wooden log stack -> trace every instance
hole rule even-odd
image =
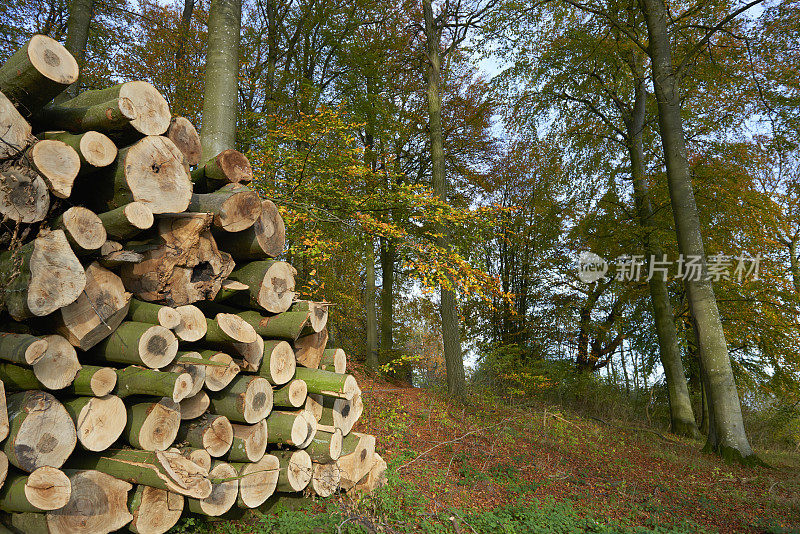
[[[294,268],[278,259],[285,245],[284,223],[275,205],[248,187],[253,174],[246,156],[229,149],[204,163],[199,161],[200,141],[194,126],[184,118],[171,116],[167,102],[152,85],[137,80],[86,92],[55,105],[51,101],[78,78],[78,65],[63,45],[37,34],[0,68],[0,461],[0,519],[14,532],[105,533],[126,527],[133,532],[155,534],[168,531],[184,513],[219,516],[271,504],[283,491],[328,497],[338,490],[370,491],[382,483],[387,464],[375,452],[375,437],[350,431],[362,412],[361,392],[353,376],[347,374],[344,351],[327,347],[328,304],[296,299]]]

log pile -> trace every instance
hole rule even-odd
[[[171,116],[167,102],[150,83],[135,81],[84,93],[54,105],[52,100],[77,79],[78,67],[71,55],[58,42],[37,34],[0,68],[0,340],[0,510],[6,527],[23,532],[106,533],[125,527],[136,533],[166,533],[184,513],[219,516],[268,505],[284,491],[328,497],[338,490],[370,491],[382,483],[386,465],[375,451],[375,437],[350,431],[362,412],[361,392],[353,376],[347,374],[344,351],[327,348],[328,303],[296,300],[294,268],[278,258],[285,244],[284,223],[273,201],[260,198],[248,185],[253,176],[247,157],[231,149],[201,163],[199,136],[189,120]]]

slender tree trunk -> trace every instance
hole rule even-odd
[[[235,140],[237,101],[237,84],[239,37],[241,26],[241,0],[213,0],[209,11],[207,64],[206,68],[201,137],[203,149],[202,161],[207,161],[224,150],[235,148]]]
[[[793,236],[789,244],[790,271],[792,275],[792,282],[796,293],[800,296],[800,261],[797,254],[798,236]]]
[[[396,248],[393,242],[387,238],[381,238],[381,248],[380,255],[382,283],[381,296],[380,353],[380,359],[381,363],[389,363],[392,359],[393,335],[394,318],[393,315],[394,293],[394,268],[396,252]]]
[[[671,431],[676,434],[691,437],[699,437],[683,366],[672,308],[665,279],[661,273],[654,273],[648,282],[659,346],[660,358],[664,369],[670,407],[671,423]],[[631,162],[631,173],[639,221],[644,231],[643,241],[648,263],[652,258],[661,259],[663,252],[655,236],[654,215],[644,171],[644,156],[642,136],[645,120],[646,90],[644,77],[637,77],[633,113],[626,122],[628,151]]]
[[[694,197],[681,114],[680,80],[673,62],[666,7],[663,0],[640,0],[647,26],[654,87],[658,105],[660,134],[664,151],[670,195],[680,252],[686,257],[699,257],[703,266],[703,280],[686,280],[687,292],[699,343],[700,355],[707,378],[711,425],[706,449],[721,455],[727,460],[751,463],[759,461],[752,451],[744,427],[738,394],[714,292],[705,268],[705,255],[698,211]]]
[[[630,397],[630,383],[628,371],[627,366],[627,362],[625,357],[624,344],[624,340],[620,345],[620,356],[625,384],[626,396]]]
[[[366,346],[366,362],[369,369],[375,371],[378,367],[378,340],[377,319],[375,301],[376,286],[375,285],[375,262],[374,245],[371,237],[368,238],[366,260],[366,283],[364,300],[365,304],[367,333]]]
[[[179,27],[178,44],[175,55],[175,63],[177,70],[177,76],[175,89],[175,93],[172,100],[172,110],[177,114],[182,115],[186,114],[186,108],[188,88],[189,83],[186,54],[186,48],[188,43],[191,20],[195,4],[195,0],[184,0],[184,6]]]
[[[93,16],[93,0],[72,0],[69,12],[69,17],[67,25],[67,34],[65,42],[65,47],[75,58],[78,64],[80,70],[84,69],[85,63],[85,54],[87,45],[90,23]],[[76,82],[69,86],[58,100],[65,100],[76,96],[79,88],[80,78]]]
[[[435,26],[432,4],[432,0],[422,0],[425,29],[427,58],[427,99],[429,119],[429,135],[431,148],[432,184],[434,192],[443,202],[447,202],[447,186],[443,140],[440,85],[441,76],[440,29]],[[444,354],[447,374],[448,392],[451,396],[462,398],[466,395],[465,374],[461,346],[459,316],[456,295],[452,288],[440,287],[440,308]],[[447,229],[440,226],[436,232],[442,235],[439,245],[444,248],[448,247]]]

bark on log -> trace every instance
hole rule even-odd
[[[342,398],[348,400],[352,400],[355,395],[360,393],[356,379],[351,375],[344,375],[318,369],[310,369],[298,367],[295,374],[295,378],[303,380],[306,382],[309,393],[324,395],[330,397]]]
[[[232,424],[233,432],[233,441],[231,447],[225,458],[230,462],[258,462],[264,455],[266,451],[268,430],[266,421],[263,420],[253,425],[239,424]]]
[[[301,491],[307,487],[311,481],[313,465],[310,456],[303,450],[295,451],[275,451],[271,453],[278,458],[280,464],[280,468],[276,491],[283,492],[297,492]]]
[[[102,360],[133,365],[142,365],[155,369],[159,369],[171,363],[177,354],[178,341],[171,331],[161,326],[129,321],[125,321],[107,338],[92,349],[90,353],[95,357]]]
[[[0,450],[0,489],[4,484],[8,474],[9,470],[9,463],[7,458],[5,454]]]
[[[312,479],[310,483],[310,487],[313,493],[320,497],[325,498],[334,494],[339,487],[341,480],[341,475],[338,466],[334,463],[313,463]]]
[[[128,505],[132,518],[128,528],[136,534],[164,534],[172,528],[179,521],[184,508],[184,497],[180,494],[161,489],[143,485],[137,485],[128,500]]]
[[[44,316],[72,303],[80,296],[86,286],[86,275],[82,266],[73,252],[62,230],[41,231],[35,240],[19,249],[0,253],[0,277],[5,283],[5,303],[10,315],[16,320],[21,320],[35,316]]]
[[[307,386],[303,380],[294,379],[285,385],[274,389],[273,394],[273,406],[283,408],[300,408],[305,404],[307,396]]]
[[[192,387],[184,397],[185,398],[191,397],[199,393],[205,383],[206,371],[206,363],[216,363],[201,359],[203,357],[196,352],[179,351],[176,361],[163,369],[167,372],[176,373],[187,373],[191,377]],[[198,364],[189,363],[196,360]]]
[[[265,341],[264,356],[258,369],[258,373],[269,381],[272,385],[281,385],[286,384],[294,377],[296,366],[295,354],[288,342],[282,341],[269,340]]]
[[[0,490],[0,509],[7,512],[37,512],[53,510],[64,507],[69,501],[71,489],[70,480],[60,469],[48,466],[43,466],[32,471],[29,475],[15,470],[9,473],[3,486]]]
[[[294,342],[296,359],[298,364],[309,369],[317,369],[327,345],[328,337],[327,327],[322,330],[322,331],[300,337]]]
[[[228,386],[240,372],[240,368],[227,353],[213,351],[202,351],[201,356],[217,363],[225,364],[225,366],[214,367],[210,367],[206,370],[205,387],[212,392],[217,392]]]
[[[183,457],[177,450],[163,451],[148,451],[129,449],[108,450],[98,454],[88,454],[77,456],[72,458],[70,467],[97,470],[133,484],[140,484],[170,491],[183,495],[200,499],[208,497],[211,492],[211,486],[201,467]]]
[[[75,254],[85,255],[100,249],[107,240],[106,231],[99,217],[92,211],[79,206],[74,206],[65,211],[55,222],[54,226],[63,230]]]
[[[248,159],[238,151],[229,149],[222,152],[192,172],[191,178],[195,185],[195,189],[199,192],[213,191],[227,184],[233,184],[246,183],[252,180],[252,170]]]
[[[206,476],[211,468],[212,462],[212,458],[208,452],[204,449],[184,446],[178,449],[181,455],[193,462],[198,466],[201,467]]]
[[[116,145],[105,135],[96,131],[90,131],[78,134],[74,134],[64,131],[51,131],[38,134],[40,139],[61,141],[75,150],[80,158],[80,173],[84,174],[109,165],[115,160],[118,152]]]
[[[77,441],[76,429],[65,407],[50,394],[42,391],[30,390],[7,396],[7,403],[10,426],[9,436],[3,444],[2,448],[11,464],[24,471],[31,472],[43,466],[61,467],[75,448]]]
[[[309,334],[314,333],[309,324],[309,313],[300,311],[289,311],[274,315],[265,316],[258,312],[253,310],[240,311],[235,308],[214,302],[215,303],[204,303],[205,309],[236,314],[253,326],[257,333],[266,339],[276,339],[294,341],[303,334]]]
[[[280,461],[275,455],[267,454],[255,463],[230,463],[239,474],[239,494],[237,498],[237,505],[242,508],[255,508],[262,504],[275,492],[280,473]]]
[[[386,472],[388,468],[387,464],[383,458],[377,453],[374,456],[375,463],[367,475],[358,482],[354,487],[355,491],[366,493],[370,493],[387,484]]]
[[[134,81],[118,84],[108,88],[85,91],[74,98],[46,108],[36,116],[36,121],[48,127],[76,132],[83,132],[91,130],[101,131],[114,138],[128,140],[134,137],[147,136],[159,136],[167,131],[171,118],[167,102],[154,86],[144,81]],[[181,162],[184,157],[180,155]]]
[[[125,291],[122,281],[117,275],[106,269],[95,261],[85,269],[86,283],[84,290],[73,303],[59,309],[55,315],[56,331],[65,336],[70,343],[81,350],[87,351],[109,336],[122,322],[128,311],[131,294]]]
[[[175,329],[181,322],[181,315],[177,310],[173,308],[135,299],[131,299],[128,315],[128,319],[132,321],[152,324],[156,324],[168,329]]]
[[[180,322],[174,329],[176,335],[183,341],[192,342],[200,340],[205,336],[207,326],[204,315],[200,309],[192,305],[185,305],[175,308],[181,317]]]
[[[98,261],[101,265],[109,269],[115,269],[125,265],[135,264],[143,261],[144,257],[143,255],[132,251],[124,250],[119,250],[103,254],[102,254]]]
[[[210,213],[214,216],[212,222],[214,226],[226,232],[241,232],[254,225],[261,213],[261,202],[255,191],[243,188],[237,189],[224,188],[213,193],[203,194],[193,194],[188,208],[188,212]],[[222,234],[220,241],[225,241],[226,234]]]
[[[319,396],[318,399],[322,401],[318,414],[318,428],[330,432],[338,428],[345,436],[349,434],[352,428],[361,416],[363,412],[363,404],[360,392],[350,400]]]
[[[75,180],[80,170],[80,157],[74,149],[62,141],[54,140],[42,140],[36,142],[27,149],[24,155],[24,162],[28,165],[43,178],[50,192],[58,198],[70,198]]]
[[[201,153],[201,144],[199,135],[193,124],[187,119],[183,117],[173,117],[169,127],[165,135],[173,142],[184,155],[186,163],[192,167],[196,166],[200,163]]]
[[[34,35],[26,44],[15,52],[0,68],[0,89],[15,105],[22,115],[28,116],[40,109],[78,79],[79,72],[77,63],[67,49],[52,38],[42,35]]]
[[[127,421],[126,407],[119,397],[112,395],[107,395],[103,397],[79,397],[64,401],[64,406],[75,424],[79,443],[87,450],[95,452],[106,450],[121,436]]]
[[[13,157],[22,152],[29,144],[35,140],[32,135],[32,129],[30,125],[15,108],[10,100],[0,91],[0,159]]]
[[[81,396],[103,396],[111,392],[116,381],[116,375],[113,369],[84,365],[77,374],[74,381],[62,390],[65,392]],[[32,369],[12,364],[0,364],[0,378],[7,389],[17,391],[44,389],[45,387],[36,377]]]
[[[97,171],[88,179],[81,181],[81,187],[86,189],[91,188],[94,200],[106,209],[112,210],[134,201],[143,203],[155,214],[178,213],[186,210],[191,199],[191,185],[186,168],[182,162],[182,154],[168,138],[157,136],[148,136],[130,146],[120,149],[114,163]]]
[[[336,461],[341,471],[341,487],[346,491],[351,489],[365,476],[369,473],[375,463],[375,437],[371,435],[356,433],[354,432],[343,439],[343,443],[342,456]]]
[[[280,255],[285,247],[285,228],[284,221],[276,205],[271,200],[261,200],[259,216],[253,225],[243,231],[221,235],[220,231],[215,231],[223,250],[231,254],[237,261],[244,260],[260,260],[266,257],[274,258]]]
[[[240,297],[236,293],[230,300],[245,306],[258,306],[271,313],[281,313],[288,310],[295,296],[295,278],[296,270],[286,262],[268,260],[251,262],[233,270],[228,277],[232,279],[246,284],[249,288],[246,294]]]
[[[298,447],[308,439],[309,431],[309,427],[306,418],[302,415],[302,411],[295,412],[279,411],[276,410],[271,412],[266,419],[267,427],[267,441],[269,444],[290,446],[291,447]]]
[[[145,451],[166,451],[176,439],[180,424],[180,406],[170,398],[164,397],[155,403],[149,402],[126,406],[127,412],[127,420],[123,435],[132,446]]]
[[[117,379],[116,387],[113,394],[123,398],[133,395],[144,395],[170,398],[173,402],[177,403],[188,397],[193,387],[192,376],[188,373],[163,372],[136,366],[130,366],[123,369],[116,369]]]
[[[258,335],[253,327],[243,319],[234,314],[220,313],[213,319],[206,318],[206,334],[204,340],[207,343],[214,345],[228,345],[234,343],[253,343],[257,341]]]
[[[197,418],[204,414],[208,409],[210,405],[210,399],[208,395],[204,390],[193,396],[182,400],[180,404],[180,412],[181,420],[189,420]]]
[[[65,388],[73,382],[81,368],[75,349],[68,340],[59,335],[49,335],[44,338],[48,344],[45,354],[32,365],[34,375],[45,388],[52,390],[57,390]]]
[[[140,233],[144,230],[151,228],[154,222],[153,212],[146,204],[139,202],[132,202],[98,215],[108,235],[120,239],[129,239]]]
[[[300,414],[306,423],[307,427],[307,435],[306,439],[299,446],[299,448],[303,449],[307,448],[315,436],[318,430],[318,424],[316,419],[311,413],[301,409]]]
[[[326,327],[328,319],[330,303],[326,302],[317,302],[306,300],[296,301],[289,310],[293,312],[300,311],[309,313],[309,323],[314,333],[315,332],[320,332]]]
[[[265,350],[265,340],[259,336],[256,336],[255,341],[251,343],[241,343],[239,342],[231,343],[234,352],[244,359],[240,364],[243,371],[251,372],[255,373],[260,369]]]
[[[187,443],[193,447],[205,449],[213,457],[221,457],[229,451],[233,442],[233,429],[229,420],[224,416],[212,414],[207,414],[195,420],[181,423],[177,437],[177,441]]]
[[[314,462],[319,463],[328,463],[337,461],[341,455],[342,451],[343,437],[342,433],[338,428],[333,432],[329,432],[318,430],[306,449],[305,449]]]
[[[213,517],[220,516],[230,510],[236,503],[239,491],[239,487],[238,474],[235,468],[229,464],[221,461],[215,461],[209,474],[209,478],[212,482],[212,492],[210,496],[202,500],[188,499],[188,507],[191,512]]]
[[[46,217],[50,206],[50,197],[47,186],[43,178],[31,168],[13,163],[5,163],[0,168],[0,216],[21,223],[29,224],[41,221]]]
[[[239,375],[224,390],[210,393],[211,406],[214,413],[226,416],[229,420],[234,422],[254,424],[267,416],[272,409],[272,389],[269,383],[264,378],[250,375]]]
[[[49,534],[106,534],[119,529],[130,522],[132,517],[128,510],[127,503],[128,492],[132,488],[131,484],[95,470],[65,470],[71,485],[71,491],[69,501],[64,507],[47,513],[46,520]]]
[[[219,251],[209,229],[211,214],[181,214],[160,219],[158,225],[159,239],[139,244],[128,243],[130,248],[145,255],[143,262],[121,268],[121,275],[127,287],[139,298],[146,301],[163,303],[172,306],[180,306],[203,300],[212,300],[235,265],[229,254]]]
[[[28,334],[0,332],[0,358],[8,361],[25,365],[32,365],[43,358],[48,348],[48,342],[46,338],[34,336]]]
[[[344,374],[346,371],[346,352],[342,349],[325,349],[320,360],[318,368],[324,370],[340,374]]]

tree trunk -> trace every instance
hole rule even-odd
[[[155,369],[159,369],[171,363],[177,354],[178,341],[171,331],[161,326],[129,321],[121,323],[111,336],[105,339],[91,350],[91,356],[101,360],[132,365],[142,365]]]
[[[337,429],[333,432],[329,432],[318,430],[308,447],[305,449],[313,461],[317,463],[325,463],[336,462],[341,455],[342,450],[343,436],[341,430]]]
[[[160,397],[167,397],[177,403],[188,397],[193,388],[192,377],[187,373],[162,372],[133,365],[125,368],[116,370],[117,382],[114,394],[122,398],[134,395],[144,395]]]
[[[70,501],[62,508],[46,513],[46,521],[50,534],[72,534],[78,532],[82,534],[106,534],[121,528],[130,522],[132,517],[128,510],[126,503],[131,484],[95,470],[65,470],[71,485]]]
[[[127,528],[136,534],[164,534],[177,524],[184,508],[184,496],[177,493],[144,485],[137,485],[128,498],[128,507],[133,518]]]
[[[17,472],[10,472],[0,492],[0,509],[6,512],[37,512],[55,510],[63,507],[69,502],[71,490],[70,480],[61,470],[47,465],[33,470],[29,475]]]
[[[190,511],[197,514],[201,514],[214,517],[219,516],[229,511],[236,503],[239,491],[238,473],[234,467],[227,463],[220,461],[215,461],[214,465],[208,476],[212,482],[212,492],[210,496],[201,500],[189,499],[187,504]],[[216,480],[220,482],[213,482]]]
[[[234,437],[232,425],[225,416],[211,414],[207,414],[195,420],[181,423],[177,438],[179,442],[185,442],[193,447],[205,449],[213,457],[220,457],[226,454],[231,448]]]
[[[366,265],[366,275],[364,299],[364,303],[366,315],[366,363],[369,370],[374,372],[378,370],[379,363],[378,354],[378,337],[377,316],[375,302],[376,289],[375,274],[375,262],[374,245],[370,237],[367,244]]]
[[[234,269],[227,277],[231,279],[248,285],[249,289],[243,300],[238,298],[231,299],[235,302],[239,301],[243,305],[262,308],[271,313],[283,313],[289,309],[295,297],[295,278],[296,270],[290,264],[280,261],[268,260],[251,262]]]
[[[432,184],[434,192],[442,202],[447,203],[447,193],[448,187],[446,175],[441,112],[441,97],[440,92],[441,66],[440,47],[441,31],[435,24],[431,0],[423,0],[423,9],[428,61],[426,76],[427,80],[427,99],[429,119],[428,126],[431,150]],[[466,394],[465,374],[461,349],[460,329],[456,295],[452,288],[441,286],[440,291],[440,313],[442,321],[442,334],[447,377],[448,392],[452,397],[463,398]],[[446,229],[439,224],[436,233],[442,235],[437,244],[444,249],[450,248]],[[454,282],[450,279],[450,286]]]
[[[113,210],[134,201],[144,204],[155,214],[183,212],[188,208],[192,194],[192,187],[187,170],[183,163],[183,155],[169,138],[158,136],[146,136],[132,145],[120,149],[114,163],[97,171],[92,177],[91,181],[87,180],[82,184],[86,196],[105,209]],[[91,194],[87,191],[91,186]]]
[[[72,303],[80,296],[86,286],[86,275],[82,266],[73,252],[62,230],[44,231],[43,229],[35,240],[17,250],[8,251],[0,254],[0,277],[5,283],[5,304],[11,317],[19,321],[35,316],[44,316]]]
[[[273,403],[274,407],[285,408],[300,408],[305,404],[307,396],[307,386],[303,380],[295,379],[281,387],[274,389],[273,394]]]
[[[0,358],[5,360],[24,365],[32,365],[43,358],[48,348],[48,342],[45,338],[24,334],[0,332]]]
[[[229,233],[244,231],[254,225],[261,215],[261,202],[255,191],[248,189],[237,189],[223,188],[212,193],[204,194],[193,194],[188,208],[188,212],[213,213],[213,226]],[[226,236],[222,235],[219,241],[224,242]]]
[[[320,332],[303,336],[297,339],[294,344],[296,351],[295,355],[297,364],[309,369],[315,369],[318,367],[328,341],[328,334],[327,327]]]
[[[176,335],[180,340],[190,342],[198,341],[204,337],[206,333],[207,323],[206,325],[205,317],[200,309],[192,305],[185,305],[175,308],[180,315],[180,323],[174,329]]]
[[[75,206],[68,209],[55,221],[54,226],[63,230],[75,253],[82,256],[92,253],[100,249],[107,240],[107,234],[100,218],[92,211],[83,207]]]
[[[394,297],[394,267],[396,256],[396,248],[393,242],[386,238],[382,238],[380,254],[382,285],[380,299],[380,307],[381,311],[380,324],[380,362],[384,364],[391,362],[393,359],[393,339],[394,317],[393,313]]]
[[[79,73],[78,65],[73,56],[61,45],[51,38],[43,35],[34,35],[25,45],[14,53],[0,68],[0,90],[15,105],[22,115],[29,116],[40,109],[71,84],[77,81]]]
[[[184,457],[177,451],[148,451],[129,449],[122,450],[108,450],[96,455],[80,455],[72,458],[71,467],[97,470],[133,484],[139,484],[169,491],[190,497],[200,499],[208,497],[211,492],[211,485],[202,468]]]
[[[42,391],[33,390],[13,394],[7,397],[7,404],[10,426],[8,439],[2,444],[2,448],[11,464],[24,471],[31,472],[42,466],[61,467],[73,451],[77,442],[75,426],[63,405],[50,394]]]
[[[125,405],[119,397],[112,395],[101,397],[78,397],[64,401],[64,406],[75,424],[79,443],[87,450],[97,452],[108,449],[122,434],[127,422],[127,415]]]
[[[45,388],[52,390],[59,390],[71,385],[81,368],[75,349],[66,339],[59,335],[50,335],[44,337],[48,344],[45,354],[32,365],[34,376]]]
[[[298,367],[295,374],[295,378],[306,382],[308,393],[319,394],[327,396],[351,400],[360,392],[356,379],[351,375],[339,374],[317,369],[310,369]]]
[[[67,338],[72,345],[85,351],[90,349],[109,336],[121,324],[127,313],[131,295],[126,292],[121,280],[118,276],[96,262],[89,265],[85,270],[86,282],[85,289],[74,302],[59,309],[55,316],[56,330]]]
[[[343,374],[346,372],[346,352],[342,349],[326,349],[323,353],[318,368],[322,370]]]
[[[185,164],[193,167],[199,165],[201,156],[201,144],[200,137],[194,126],[188,119],[179,116],[172,118],[170,125],[165,135],[170,139],[183,154],[185,159]],[[179,79],[178,83],[182,83]]]
[[[272,453],[278,458],[280,465],[279,477],[277,482],[276,491],[283,492],[300,492],[308,486],[311,480],[313,466],[310,456],[303,450],[295,451],[276,451]]]
[[[205,80],[205,91],[203,105],[203,123],[201,133],[204,161],[224,150],[235,148],[236,135],[237,101],[238,56],[242,6],[240,0],[214,0],[210,5],[208,24],[208,41]]]
[[[146,204],[138,202],[133,202],[98,215],[106,231],[107,235],[119,239],[127,240],[147,229],[152,228],[154,221],[154,217],[152,212]]]
[[[251,227],[240,232],[226,232],[219,242],[223,250],[229,253],[237,260],[257,260],[266,257],[275,258],[283,252],[285,245],[285,227],[283,219],[276,205],[271,200],[261,200],[261,207],[258,218]],[[219,235],[219,231],[214,232]]]
[[[123,435],[128,442],[134,447],[146,451],[165,451],[174,443],[180,426],[180,406],[170,398],[164,397],[157,402],[149,402],[134,404],[126,406],[127,420]]]
[[[255,508],[262,504],[275,492],[282,466],[278,458],[271,454],[265,454],[260,460],[254,463],[231,463],[240,476],[239,483],[239,495],[237,499],[237,505],[242,508]]]
[[[87,45],[91,20],[93,16],[93,0],[74,0],[70,3],[69,16],[67,23],[67,34],[65,42],[65,47],[72,55],[75,59],[79,69],[83,69],[85,65],[85,56]],[[79,90],[79,75],[75,82],[68,87],[64,92],[67,97],[75,97]]]
[[[310,486],[313,493],[320,497],[325,498],[329,497],[334,494],[339,487],[341,479],[341,473],[336,463],[313,463],[312,476]]]
[[[22,152],[31,142],[35,141],[32,135],[32,129],[30,124],[26,121],[8,98],[0,91],[0,159],[4,159],[13,157]]]
[[[55,140],[42,140],[36,142],[26,150],[23,162],[28,165],[43,178],[49,190],[57,198],[67,198],[71,195],[74,182],[79,173],[81,164],[79,154],[72,147],[61,141]]]
[[[708,375],[710,408],[715,426],[714,439],[709,439],[707,447],[730,461],[757,462],[745,432],[739,399],[723,330],[712,286],[708,279],[699,216],[694,197],[681,114],[680,82],[673,61],[666,8],[662,0],[641,0],[649,35],[649,53],[652,61],[653,79],[659,114],[659,129],[664,151],[670,195],[680,252],[686,257],[699,257],[703,266],[703,279],[699,281],[685,281],[690,306],[699,340],[700,356]]]
[[[29,224],[41,221],[46,217],[50,206],[50,197],[47,186],[42,177],[29,166],[23,165],[16,162],[1,164],[0,169],[0,216],[21,223]]]
[[[116,145],[105,135],[99,132],[91,131],[79,134],[74,134],[63,131],[50,131],[37,134],[40,139],[61,141],[75,150],[79,157],[80,163],[79,175],[89,173],[99,168],[108,166],[116,159],[118,152]]]
[[[281,385],[286,384],[294,377],[296,367],[295,354],[288,342],[284,341],[269,340],[265,342],[264,357],[258,369],[258,374],[266,379],[273,385]]]
[[[329,397],[322,397],[321,409],[319,411],[319,428],[331,432],[337,429],[341,431],[344,436],[348,435],[355,424],[361,416],[363,412],[363,403],[359,392],[352,400],[340,399],[336,399]]]
[[[181,315],[176,309],[135,299],[131,299],[130,306],[128,312],[127,318],[135,322],[147,323],[161,326],[168,329],[173,329],[181,323]]]
[[[224,390],[210,393],[212,411],[225,416],[230,420],[234,422],[254,424],[267,416],[272,409],[272,389],[269,383],[264,378],[250,375],[242,375],[235,378]]]
[[[190,81],[187,74],[187,70],[186,47],[188,43],[192,16],[195,4],[195,0],[184,0],[184,5],[179,26],[178,45],[175,55],[175,63],[177,71],[175,83],[175,92],[172,101],[173,112],[185,113],[188,107],[188,88]],[[197,146],[197,157],[199,160],[200,154],[200,143],[198,135]],[[199,162],[191,163],[190,161],[190,165],[197,165]]]
[[[210,405],[210,399],[207,392],[201,391],[194,396],[182,400],[180,404],[180,410],[181,420],[188,420],[195,419],[201,416],[206,412]]]
[[[206,372],[205,386],[209,391],[214,392],[219,391],[227,387],[240,372],[240,368],[227,353],[213,351],[202,351],[201,355],[205,358],[223,365],[208,368]]]
[[[267,424],[265,419],[253,425],[239,424],[232,424],[233,432],[233,443],[226,457],[229,462],[258,462],[265,455],[267,444]]]
[[[699,432],[696,425],[682,361],[672,307],[669,296],[665,278],[655,273],[648,282],[653,309],[653,315],[658,337],[661,361],[664,368],[670,406],[671,429],[673,433],[693,438],[699,437]],[[642,138],[646,114],[646,90],[644,77],[637,77],[635,84],[635,99],[632,116],[626,121],[628,149],[631,162],[631,173],[639,221],[644,231],[644,247],[649,262],[654,257],[661,260],[663,253],[655,233],[654,215],[644,169],[644,155]]]
[[[271,444],[293,447],[298,447],[308,439],[309,428],[302,411],[290,412],[276,410],[271,412],[266,419],[267,427],[267,442]]]

